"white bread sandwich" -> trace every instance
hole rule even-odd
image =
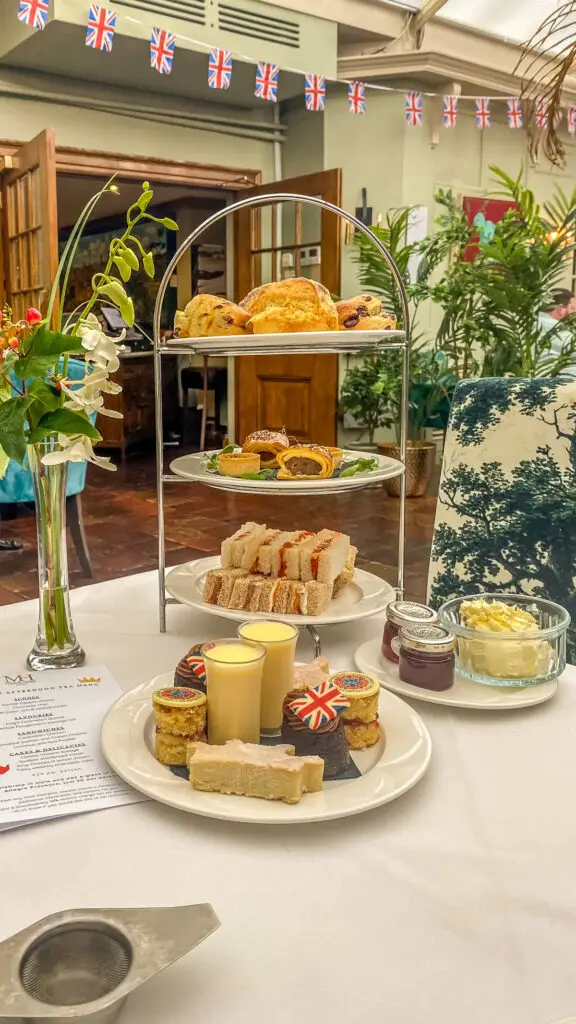
[[[274,531],[275,536],[267,538],[260,546],[258,551],[257,564],[255,571],[267,576],[274,576],[273,567],[276,548],[280,547],[289,540],[294,535],[292,531]]]
[[[270,545],[274,543],[281,531],[278,529],[265,529],[263,534],[256,532],[244,542],[244,552],[242,558],[242,567],[248,571],[254,573],[259,571],[259,561],[260,551],[266,551]]]
[[[271,549],[272,575],[281,578],[292,580],[300,580],[301,576],[300,564],[301,560],[301,552],[306,544],[313,543],[315,534],[309,531],[295,531],[283,536],[283,540],[272,545]]]
[[[358,549],[352,545],[349,551],[349,555],[343,570],[334,580],[333,591],[333,598],[336,598],[353,580],[355,565],[355,561]]]
[[[307,582],[314,580],[324,584],[332,584],[344,569],[350,552],[350,539],[347,535],[326,529],[316,535],[314,545],[305,545],[301,553],[301,580]]]
[[[246,522],[233,535],[222,542],[221,549],[221,563],[223,568],[247,568],[242,563],[246,549],[249,544],[251,552],[257,550],[258,544],[261,543],[266,533],[266,526],[251,522]]]

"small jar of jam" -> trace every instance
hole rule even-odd
[[[455,653],[455,637],[441,625],[418,624],[402,628],[395,645],[399,645],[399,678],[406,683],[434,691],[448,690],[454,682]]]
[[[399,659],[398,653],[394,648],[393,641],[397,636],[401,628],[421,623],[433,623],[437,621],[437,612],[425,605],[401,600],[390,602],[386,609],[386,614],[381,651],[384,658],[397,663]]]

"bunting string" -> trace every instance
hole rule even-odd
[[[460,101],[473,101],[477,128],[485,130],[492,125],[491,103],[504,103],[508,128],[519,129],[524,126],[524,116],[519,97],[481,96],[473,94],[445,95],[431,91],[406,90],[390,86],[334,77],[287,66],[281,69],[286,73],[303,76],[304,84],[304,99],[307,110],[318,113],[325,110],[327,99],[327,83],[347,86],[349,112],[354,115],[366,113],[368,91],[404,94],[404,118],[408,127],[422,127],[424,120],[424,98],[441,97],[444,128],[455,129],[460,112]],[[280,69],[278,65],[255,59],[251,56],[219,48],[181,33],[173,33],[161,27],[153,27],[150,37],[150,67],[162,75],[171,74],[178,40],[208,52],[207,81],[210,89],[230,89],[234,59],[256,65],[254,93],[257,99],[277,103]],[[118,19],[141,25],[140,20],[127,15],[118,16],[116,12],[93,3],[89,8],[85,42],[87,47],[104,52],[112,50]],[[47,24],[52,0],[18,0],[17,19],[34,30],[43,30]],[[548,124],[549,115],[547,101],[539,100],[536,105],[535,125],[544,131]],[[566,112],[566,127],[571,136],[576,135],[576,106],[570,106]]]

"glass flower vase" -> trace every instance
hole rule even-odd
[[[50,442],[28,446],[28,460],[33,479],[36,510],[39,586],[39,615],[36,639],[27,659],[27,666],[33,670],[40,670],[77,667],[85,663],[85,655],[76,638],[70,610],[66,525],[66,498],[67,462],[46,465],[41,461],[44,454],[55,449]]]

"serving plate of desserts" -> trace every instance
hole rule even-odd
[[[404,472],[404,466],[399,460],[367,452],[355,451],[289,439],[285,431],[258,430],[247,436],[241,445],[231,444],[222,449],[181,456],[171,462],[169,470],[177,476],[215,488],[250,493],[305,495],[311,492],[318,494],[330,494],[360,489],[400,475]]]
[[[396,316],[383,310],[381,298],[365,294],[334,303],[328,290],[320,283],[300,277],[261,286],[253,290],[238,304],[222,297],[206,294],[196,295],[183,310],[176,313],[174,325],[175,338],[168,345],[189,346],[191,350],[209,354],[264,354],[278,351],[279,346],[290,353],[308,353],[312,350],[337,352],[381,346],[383,341],[393,344],[404,337],[404,332],[396,330]]]
[[[202,673],[202,654],[206,660],[211,644],[194,646],[175,673],[168,673],[141,684],[122,696],[108,712],[101,728],[102,751],[113,770],[126,782],[152,799],[190,813],[226,820],[259,824],[305,823],[355,815],[397,799],[415,785],[428,769],[432,747],[430,734],[418,714],[405,702],[380,687],[376,681],[353,671],[330,674],[326,660],[319,658],[309,665],[294,666],[291,688],[281,700],[282,724],[277,737],[261,737],[259,743],[230,739],[223,743],[211,741],[212,717],[219,709],[210,692],[216,680]]]
[[[176,567],[167,574],[165,584],[167,592],[177,601],[202,611],[235,621],[276,617],[294,625],[320,625],[357,620],[383,611],[395,594],[394,588],[384,580],[355,566],[357,551],[346,534],[326,529],[317,533],[303,530],[289,531],[268,528],[262,524],[247,522],[222,542],[221,556],[208,556]]]

